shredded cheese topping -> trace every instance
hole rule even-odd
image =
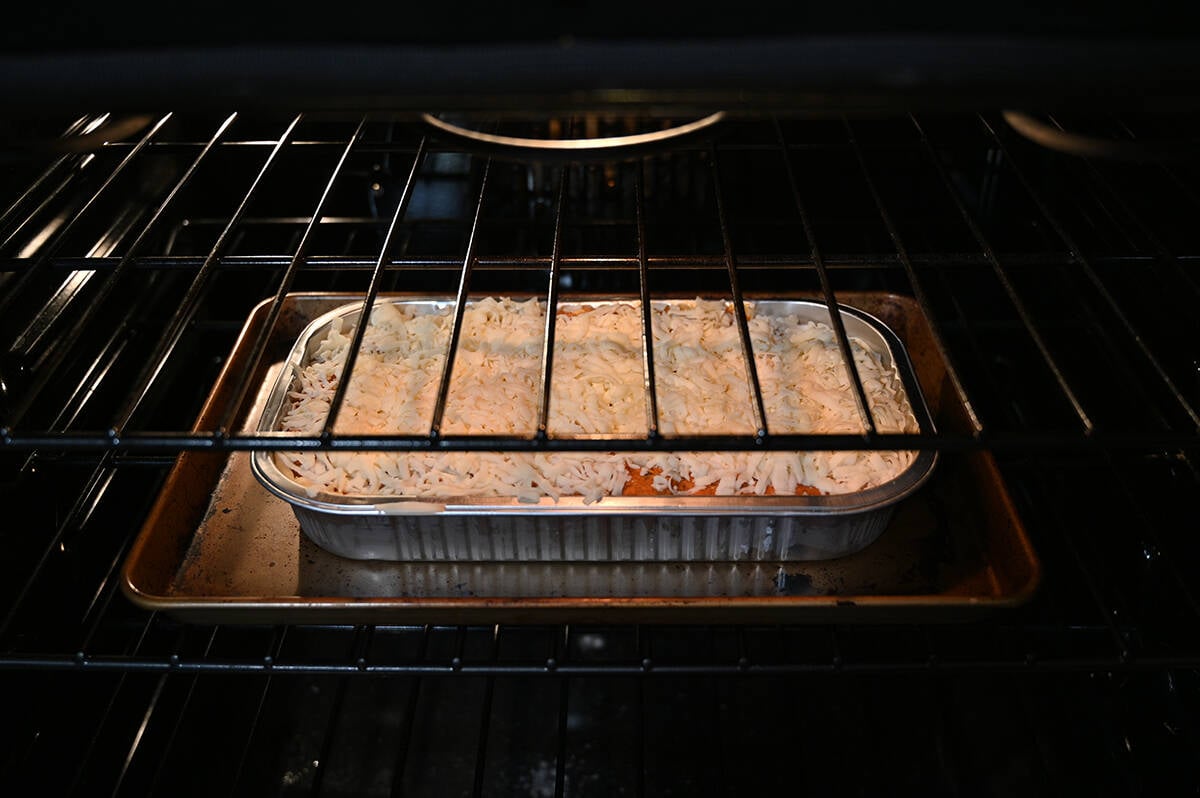
[[[914,461],[914,451],[712,452],[313,452],[277,452],[277,463],[311,494],[425,497],[516,497],[524,501],[575,495],[589,502],[623,494],[633,473],[647,478],[660,494],[789,495],[805,488],[828,494],[855,492],[891,481]],[[647,403],[641,339],[642,319],[638,301],[560,307],[557,319],[547,429],[551,436],[646,434]],[[738,325],[728,302],[700,299],[653,306],[652,329],[660,431],[666,435],[753,433],[753,403]],[[488,297],[467,304],[445,408],[443,434],[529,435],[536,431],[545,323],[545,302]],[[451,308],[382,302],[374,307],[334,431],[345,434],[425,434],[429,430],[450,336]],[[775,433],[862,433],[865,426],[832,327],[791,315],[768,315],[746,302],[749,329],[769,427]],[[352,331],[337,320],[295,380],[280,428],[311,435],[323,427],[345,360]],[[898,373],[864,342],[852,336],[851,347],[877,431],[914,433],[918,427]]]

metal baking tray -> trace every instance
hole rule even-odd
[[[301,532],[291,505],[264,489],[251,472],[249,452],[188,451],[177,459],[122,568],[122,591],[135,604],[188,622],[213,623],[704,623],[899,622],[963,621],[1024,604],[1034,595],[1042,573],[1039,560],[990,452],[946,452],[924,488],[898,502],[886,529],[870,547],[838,559],[804,562],[747,561],[714,563],[408,562],[346,559],[322,549]],[[912,299],[887,293],[847,292],[838,298],[883,320],[905,343],[932,417],[942,430],[969,430],[970,418],[948,379],[926,320]],[[268,352],[250,378],[264,389],[239,408],[239,428],[253,428],[266,405],[268,391],[297,337],[313,319],[353,299],[353,295],[289,294],[268,341]],[[197,421],[196,429],[212,429],[222,416],[268,311],[264,304],[251,315]]]
[[[923,449],[903,472],[884,484],[854,493],[782,496],[615,496],[587,503],[581,496],[545,497],[535,503],[507,497],[400,497],[393,495],[310,495],[286,468],[281,468],[273,451],[258,451],[252,457],[252,471],[267,489],[293,506],[302,531],[318,545],[345,558],[407,561],[566,562],[688,562],[821,560],[847,556],[873,543],[885,529],[897,503],[924,484],[935,467],[937,451]],[[315,319],[298,337],[271,389],[256,429],[263,434],[278,431],[299,373],[310,361],[334,324],[347,331],[360,319],[362,301],[345,304]],[[900,376],[920,430],[929,434],[935,430],[903,343],[882,321],[855,307],[839,308],[845,332],[875,353]],[[754,301],[757,315],[797,317],[800,322],[830,323],[830,309],[822,302],[799,299]],[[396,297],[379,300],[420,310],[445,309],[451,301]],[[567,313],[613,301],[604,298],[561,302],[559,308]]]

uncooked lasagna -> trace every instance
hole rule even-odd
[[[914,462],[912,451],[843,450],[839,451],[665,452],[588,452],[316,451],[276,453],[276,462],[311,494],[442,499],[453,497],[515,497],[523,501],[581,495],[587,503],[622,495],[775,495],[851,493],[887,483]],[[624,301],[560,304],[556,318],[547,431],[552,437],[645,435],[649,427],[640,304]],[[650,311],[659,432],[663,435],[753,434],[756,414],[743,343],[732,305],[722,300],[656,302]],[[444,435],[533,435],[539,418],[546,303],[500,297],[473,300],[465,307],[441,428]],[[450,340],[452,308],[444,304],[380,301],[372,311],[333,432],[337,434],[428,434]],[[785,312],[762,313],[750,300],[745,306],[757,375],[770,432],[784,434],[861,434],[867,426],[832,326]],[[293,382],[280,429],[312,435],[321,431],[341,377],[353,330],[350,322],[335,320]],[[887,357],[853,336],[849,342],[874,428],[881,433],[915,433],[918,426],[900,376]]]

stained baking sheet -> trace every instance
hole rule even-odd
[[[187,452],[180,457],[125,563],[122,587],[134,603],[191,621],[231,623],[336,622],[475,623],[510,622],[749,622],[958,620],[1025,602],[1036,588],[1040,564],[989,453],[943,454],[943,462],[923,489],[900,503],[887,529],[871,546],[853,555],[821,562],[649,563],[411,563],[344,559],[319,548],[302,534],[290,505],[267,492],[250,473],[250,453]],[[948,384],[924,320],[912,300],[888,294],[839,294],[841,300],[882,318],[906,343],[936,424],[943,430],[968,423]],[[268,386],[293,340],[307,322],[354,295],[289,295],[253,384]],[[261,306],[250,318],[196,425],[208,429],[223,410],[267,310]],[[256,420],[266,400],[264,389],[239,416]]]

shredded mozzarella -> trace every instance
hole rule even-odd
[[[543,497],[582,496],[588,502],[622,494],[632,474],[645,475],[658,493],[698,493],[715,489],[716,495],[793,494],[803,486],[828,494],[853,492],[889,482],[913,462],[913,451],[517,453],[513,452],[315,452],[279,452],[277,459],[311,494],[390,495],[415,497],[496,496],[535,502]],[[547,427],[550,435],[646,433],[647,418],[641,308],[637,301],[566,307],[555,320],[555,343]],[[752,400],[738,326],[729,303],[699,299],[654,306],[651,316],[660,430],[667,435],[752,433]],[[446,434],[531,434],[537,426],[546,308],[541,301],[488,298],[470,302],[465,311],[441,429]],[[423,434],[429,430],[450,336],[451,310],[428,305],[380,302],[372,313],[334,431],[347,434]],[[769,427],[777,433],[861,433],[865,427],[832,327],[795,316],[760,314],[747,302],[749,329]],[[311,434],[323,428],[351,340],[339,321],[334,323],[294,382],[281,430]],[[917,425],[898,373],[861,340],[849,340],[874,423],[879,432],[916,432]]]

